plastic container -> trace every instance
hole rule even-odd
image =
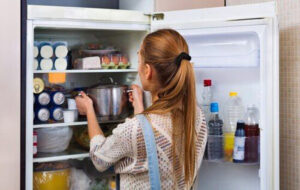
[[[64,122],[67,123],[73,122],[77,120],[78,116],[78,111],[76,110],[64,110],[63,112]]]
[[[40,55],[42,58],[46,58],[48,59],[52,57],[53,55],[53,48],[51,42],[40,42],[39,45],[39,51]]]
[[[70,188],[70,171],[71,171],[68,164],[57,162],[55,163],[46,163],[38,164],[38,167],[35,167],[33,175],[33,189],[36,190],[69,190]]]
[[[56,58],[54,64],[54,66],[55,70],[64,71],[66,70],[68,66],[68,62],[66,58]]]
[[[40,65],[40,69],[43,70],[52,70],[53,68],[53,60],[48,58],[43,58],[42,60],[41,58]]]

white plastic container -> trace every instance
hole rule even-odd
[[[68,63],[66,58],[57,58],[55,61],[54,66],[56,70],[63,71],[67,69]]]
[[[52,59],[51,59],[43,58],[45,59],[41,59],[40,64],[40,69],[43,70],[52,70],[53,66],[53,62]]]
[[[77,116],[75,116],[77,112],[77,110],[64,110],[63,113],[64,117],[64,121],[65,123],[69,123],[74,122],[76,118],[75,117]]]

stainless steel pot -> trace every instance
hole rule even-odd
[[[96,113],[102,120],[115,119],[119,119],[122,115],[123,114],[127,114],[128,110],[128,98],[127,91],[128,87],[125,85],[100,85],[95,87],[94,87],[87,90],[87,92],[93,101]]]
[[[111,88],[108,87],[110,86],[104,85],[103,86],[99,86],[92,88],[88,89],[87,92],[92,100],[93,100],[94,107],[96,112],[96,115],[100,116],[103,120],[108,120],[111,112],[112,99],[111,92]]]
[[[127,91],[128,87],[125,85],[116,85],[111,88],[112,98],[112,108],[111,117],[112,115],[113,119],[117,119],[119,117],[123,114],[128,112],[128,96]]]

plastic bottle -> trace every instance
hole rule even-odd
[[[225,109],[226,113],[226,122],[224,128],[224,157],[225,161],[227,161],[231,162],[233,158],[234,144],[234,138],[236,129],[237,121],[242,119],[243,117],[243,107],[241,99],[237,96],[237,92],[230,92],[229,95],[230,97],[228,101]]]
[[[247,109],[245,120],[245,133],[246,137],[245,146],[245,162],[258,162],[259,160],[259,137],[260,133],[259,128],[259,114],[258,109],[254,106],[256,105],[250,105],[252,106],[248,106]]]
[[[210,106],[212,99],[212,91],[211,86],[212,88],[212,83],[210,79],[205,79],[203,83],[204,86],[202,94],[202,109],[204,113],[206,121],[210,120],[209,119],[210,113]]]
[[[245,123],[242,121],[238,121],[237,124],[237,128],[235,134],[234,151],[233,158],[233,162],[237,163],[241,163],[244,162],[245,152],[245,132],[244,127],[245,129]]]
[[[223,159],[223,128],[223,122],[220,118],[218,112],[219,112],[218,103],[214,103],[211,103],[210,110],[211,108],[211,116],[209,121],[208,124],[209,135],[207,145],[207,159],[210,160],[219,160]]]

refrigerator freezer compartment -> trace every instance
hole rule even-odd
[[[198,35],[192,34],[184,36],[189,46],[190,52],[191,57],[195,67],[210,67],[214,68],[231,67],[258,67],[260,60],[260,49],[259,38],[256,32],[236,32],[234,33],[212,34],[206,34]]]
[[[259,165],[260,153],[260,137],[258,136],[248,137],[244,137],[244,160],[239,162],[229,161],[228,162],[229,159],[224,157],[227,156],[229,155],[225,155],[227,151],[228,153],[228,146],[227,148],[228,143],[233,142],[233,147],[234,149],[235,141],[235,137],[233,136],[228,136],[220,135],[208,135],[207,142],[204,159],[208,162],[221,163],[231,163],[241,165]],[[233,148],[231,157],[234,155]]]

